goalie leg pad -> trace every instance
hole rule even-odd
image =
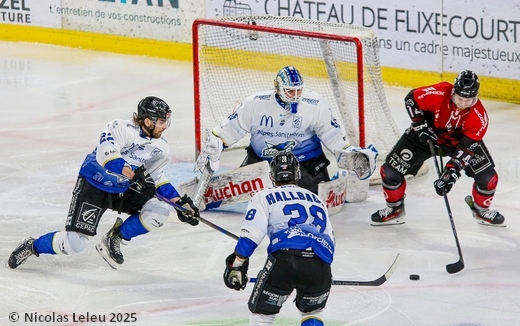
[[[89,237],[83,234],[77,232],[71,231],[59,231],[54,234],[52,241],[52,247],[56,254],[62,254],[66,255],[79,253],[85,249],[88,245],[89,241]]]

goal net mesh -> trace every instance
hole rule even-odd
[[[372,144],[380,151],[379,160],[383,159],[398,139],[400,133],[387,104],[382,80],[377,35],[370,29],[360,26],[327,22],[291,17],[263,16],[230,16],[226,17],[196,20],[194,24],[194,68],[197,151],[204,140],[205,130],[212,129],[227,118],[233,111],[237,103],[254,93],[274,87],[273,81],[278,71],[285,66],[294,66],[301,72],[306,87],[315,91],[327,98],[334,116],[345,128],[351,144],[358,146]],[[247,137],[235,144],[230,148],[244,148],[250,143]]]

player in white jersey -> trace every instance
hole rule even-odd
[[[326,304],[332,283],[331,264],[333,260],[335,245],[333,231],[326,206],[318,196],[310,191],[296,185],[300,178],[300,166],[295,156],[289,152],[277,152],[270,164],[270,177],[275,188],[265,189],[255,194],[250,200],[245,217],[242,223],[240,236],[233,253],[226,258],[226,266],[223,277],[226,286],[237,291],[246,287],[249,258],[266,235],[269,239],[268,256],[264,268],[260,271],[248,302],[248,307],[251,312],[250,325],[271,325],[282,306],[294,289],[297,290],[295,304],[302,314],[301,325],[312,326],[323,325],[322,312]]]
[[[229,117],[213,130],[209,140],[202,151],[195,166],[195,170],[202,170],[208,157],[214,171],[218,169],[221,150],[232,145],[249,133],[251,134],[250,144],[247,148],[247,155],[241,166],[252,164],[265,160],[270,161],[275,154],[280,151],[290,151],[297,157],[302,167],[302,177],[297,184],[317,194],[318,190],[318,182],[330,180],[327,167],[330,163],[323,152],[322,143],[332,152],[336,154],[338,161],[338,166],[343,169],[354,170],[360,179],[367,179],[375,169],[375,159],[377,152],[371,144],[366,150],[350,145],[345,131],[332,115],[329,104],[326,99],[319,94],[304,87],[303,79],[296,68],[288,66],[279,71],[274,81],[275,88],[267,91],[256,93],[246,98]],[[339,158],[343,155],[355,153],[366,158],[359,164],[344,166]]]
[[[13,251],[8,260],[8,266],[13,269],[21,265],[32,255],[49,254],[72,254],[79,253],[87,247],[90,237],[95,236],[99,221],[107,208],[130,215],[124,222],[118,217],[114,226],[102,239],[101,243],[95,247],[111,267],[115,268],[124,261],[119,245],[123,239],[127,241],[162,226],[169,215],[169,205],[154,198],[156,192],[162,196],[189,208],[198,216],[198,211],[190,198],[185,195],[181,197],[175,187],[168,181],[163,172],[170,159],[170,148],[166,140],[160,136],[169,127],[171,111],[167,103],[157,97],[149,96],[140,101],[137,107],[137,111],[130,120],[115,120],[108,122],[100,136],[99,143],[92,153],[88,154],[81,166],[73,194],[64,231],[54,231],[36,238],[27,238]],[[178,213],[179,219],[192,225],[198,225],[198,219]]]

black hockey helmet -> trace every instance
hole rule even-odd
[[[454,94],[464,98],[473,98],[478,96],[480,83],[478,77],[475,73],[470,70],[465,70],[460,73],[454,82]]]
[[[300,178],[301,174],[300,169],[300,165],[296,157],[290,152],[285,151],[281,151],[276,153],[272,160],[270,164],[270,178],[275,185],[283,183],[292,183],[297,184]]]
[[[148,96],[140,101],[137,107],[137,117],[140,119],[151,118],[155,123],[157,119],[166,119],[169,124],[171,114],[171,110],[166,102],[159,98],[154,96]]]

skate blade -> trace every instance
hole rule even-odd
[[[383,222],[377,222],[371,221],[371,225],[374,226],[383,226],[396,225],[400,225],[405,223],[406,222],[403,216],[389,221]]]
[[[114,269],[117,270],[117,263],[113,260],[111,259],[109,255],[107,255],[106,251],[102,244],[100,243],[95,246],[96,248],[96,250],[109,266]]]
[[[493,227],[507,227],[507,224],[504,223],[500,224],[492,224],[488,222],[478,219],[476,219],[476,222],[480,225],[488,226]]]

